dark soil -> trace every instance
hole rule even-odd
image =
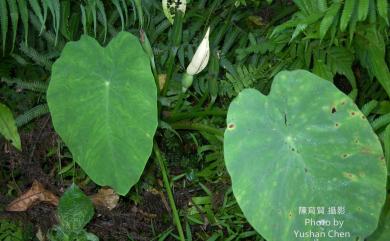
[[[21,133],[23,152],[18,152],[5,143],[0,141],[0,181],[1,193],[6,193],[10,185],[16,189],[12,197],[0,195],[0,209],[4,207],[23,192],[29,189],[34,180],[38,180],[50,191],[60,197],[64,191],[71,184],[71,180],[63,180],[57,176],[56,162],[59,161],[54,157],[46,157],[50,150],[58,148],[59,138],[52,128],[50,117],[46,116],[35,122],[28,132]],[[170,228],[174,228],[166,195],[163,191],[142,190],[139,194],[141,201],[137,204],[125,197],[121,197],[118,206],[111,211],[103,208],[96,207],[94,219],[87,225],[87,230],[97,235],[102,240],[130,240],[129,236],[134,240],[150,240]],[[57,224],[56,207],[49,204],[39,203],[25,212],[0,212],[0,219],[8,219],[21,221],[25,225],[32,225],[34,235],[39,229],[45,234],[53,225]],[[187,190],[174,190],[178,208],[186,207],[190,196]],[[92,183],[82,189],[89,195],[97,191]]]

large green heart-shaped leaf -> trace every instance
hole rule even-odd
[[[125,195],[134,184],[138,181],[151,152],[154,134],[157,127],[157,92],[148,57],[144,52],[137,38],[129,33],[121,32],[111,41],[106,48],[102,48],[92,37],[84,36],[78,42],[71,42],[66,45],[60,57],[53,66],[51,81],[48,89],[47,98],[55,129],[67,145],[72,153],[73,157],[94,182],[100,185],[107,185],[113,187],[120,195]]]
[[[232,179],[233,190],[238,203],[247,219],[260,234],[268,241],[314,240],[317,235],[319,241],[339,240],[354,241],[365,238],[375,230],[385,198],[386,174],[386,167],[380,142],[366,119],[349,97],[345,95],[334,87],[331,82],[322,79],[306,71],[299,70],[289,72],[284,70],[275,77],[270,94],[266,96],[253,89],[243,90],[229,107],[224,143],[225,162]],[[334,225],[334,219],[344,222],[341,228]],[[333,237],[337,233],[343,232],[344,237]]]

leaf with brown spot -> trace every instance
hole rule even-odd
[[[296,240],[294,231],[299,230],[303,233],[327,232],[335,227],[315,226],[305,225],[305,215],[297,215],[299,206],[314,207],[344,206],[349,214],[343,216],[344,230],[351,230],[350,237],[345,237],[344,241],[355,241],[359,238],[366,237],[376,229],[381,210],[385,202],[386,190],[387,170],[380,158],[383,154],[381,143],[369,122],[360,118],[363,114],[352,100],[339,90],[330,82],[303,70],[294,71],[283,71],[276,75],[272,83],[271,89],[267,97],[255,89],[244,89],[229,106],[226,122],[228,126],[232,123],[236,125],[235,129],[226,129],[224,135],[224,161],[231,178],[233,192],[238,204],[249,222],[259,234],[269,241],[289,241]]]
[[[35,180],[34,181],[31,188],[16,199],[11,202],[6,208],[6,211],[25,211],[27,210],[34,205],[41,202],[46,202],[56,206],[58,205],[59,200],[57,196],[51,192],[45,189],[43,185],[39,182]]]

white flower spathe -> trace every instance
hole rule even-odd
[[[209,38],[210,31],[210,27],[209,27],[202,41],[198,47],[192,59],[190,64],[188,66],[186,72],[190,75],[195,75],[199,73],[207,66],[209,59],[210,55]]]

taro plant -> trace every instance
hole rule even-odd
[[[149,57],[144,51],[137,37],[127,32],[120,32],[104,49],[93,37],[83,36],[78,42],[71,42],[66,45],[60,57],[53,65],[51,80],[48,88],[47,99],[54,127],[70,150],[75,160],[95,183],[104,186],[111,186],[118,194],[126,195],[130,189],[139,179],[152,151],[154,135],[157,127],[157,88],[150,65]],[[184,240],[184,236],[163,161],[158,146],[154,145],[154,152],[163,174],[164,183],[167,190],[174,217],[181,239]]]
[[[386,198],[386,182],[387,176],[386,163],[379,140],[367,120],[350,98],[338,90],[332,83],[303,70],[282,71],[275,77],[270,94],[266,96],[253,89],[246,89],[239,94],[229,107],[224,142],[225,163],[232,180],[233,191],[238,203],[247,219],[258,232],[268,241],[312,240],[313,237],[322,238],[317,240],[330,240],[335,237],[335,232],[342,233],[343,240],[353,241],[362,240],[368,236],[376,229],[382,208]]]
[[[280,72],[275,79],[269,96],[265,96],[252,89],[243,90],[229,107],[224,143],[224,154],[227,169],[231,176],[234,194],[245,216],[255,229],[269,241],[289,241],[303,237],[310,231],[328,235],[333,227],[320,224],[327,221],[333,222],[334,214],[323,210],[320,215],[299,213],[305,207],[326,209],[336,207],[343,209],[340,228],[347,236],[344,240],[361,240],[369,235],[376,229],[381,209],[385,201],[386,165],[380,142],[363,115],[350,98],[339,91],[330,83],[305,71]],[[121,32],[104,48],[93,37],[83,36],[78,42],[70,42],[65,46],[59,59],[53,64],[51,79],[47,93],[47,100],[55,129],[71,151],[74,159],[96,184],[113,187],[120,195],[126,195],[134,184],[138,181],[152,152],[162,171],[164,182],[181,241],[185,239],[174,201],[162,155],[154,139],[160,113],[157,96],[166,94],[173,69],[169,67],[167,81],[160,86],[156,70],[153,53],[146,34],[141,30],[141,44],[137,37],[127,32]],[[195,53],[195,61],[190,64],[183,79],[183,92],[192,84],[192,76],[199,73],[207,64],[210,54],[207,30],[206,36],[199,49],[204,49],[206,54]],[[173,41],[173,49],[166,66],[172,66],[180,39]],[[181,13],[175,15],[174,32],[181,33],[181,22],[183,17]],[[182,92],[174,113],[184,101]],[[81,231],[87,221],[78,226]]]

